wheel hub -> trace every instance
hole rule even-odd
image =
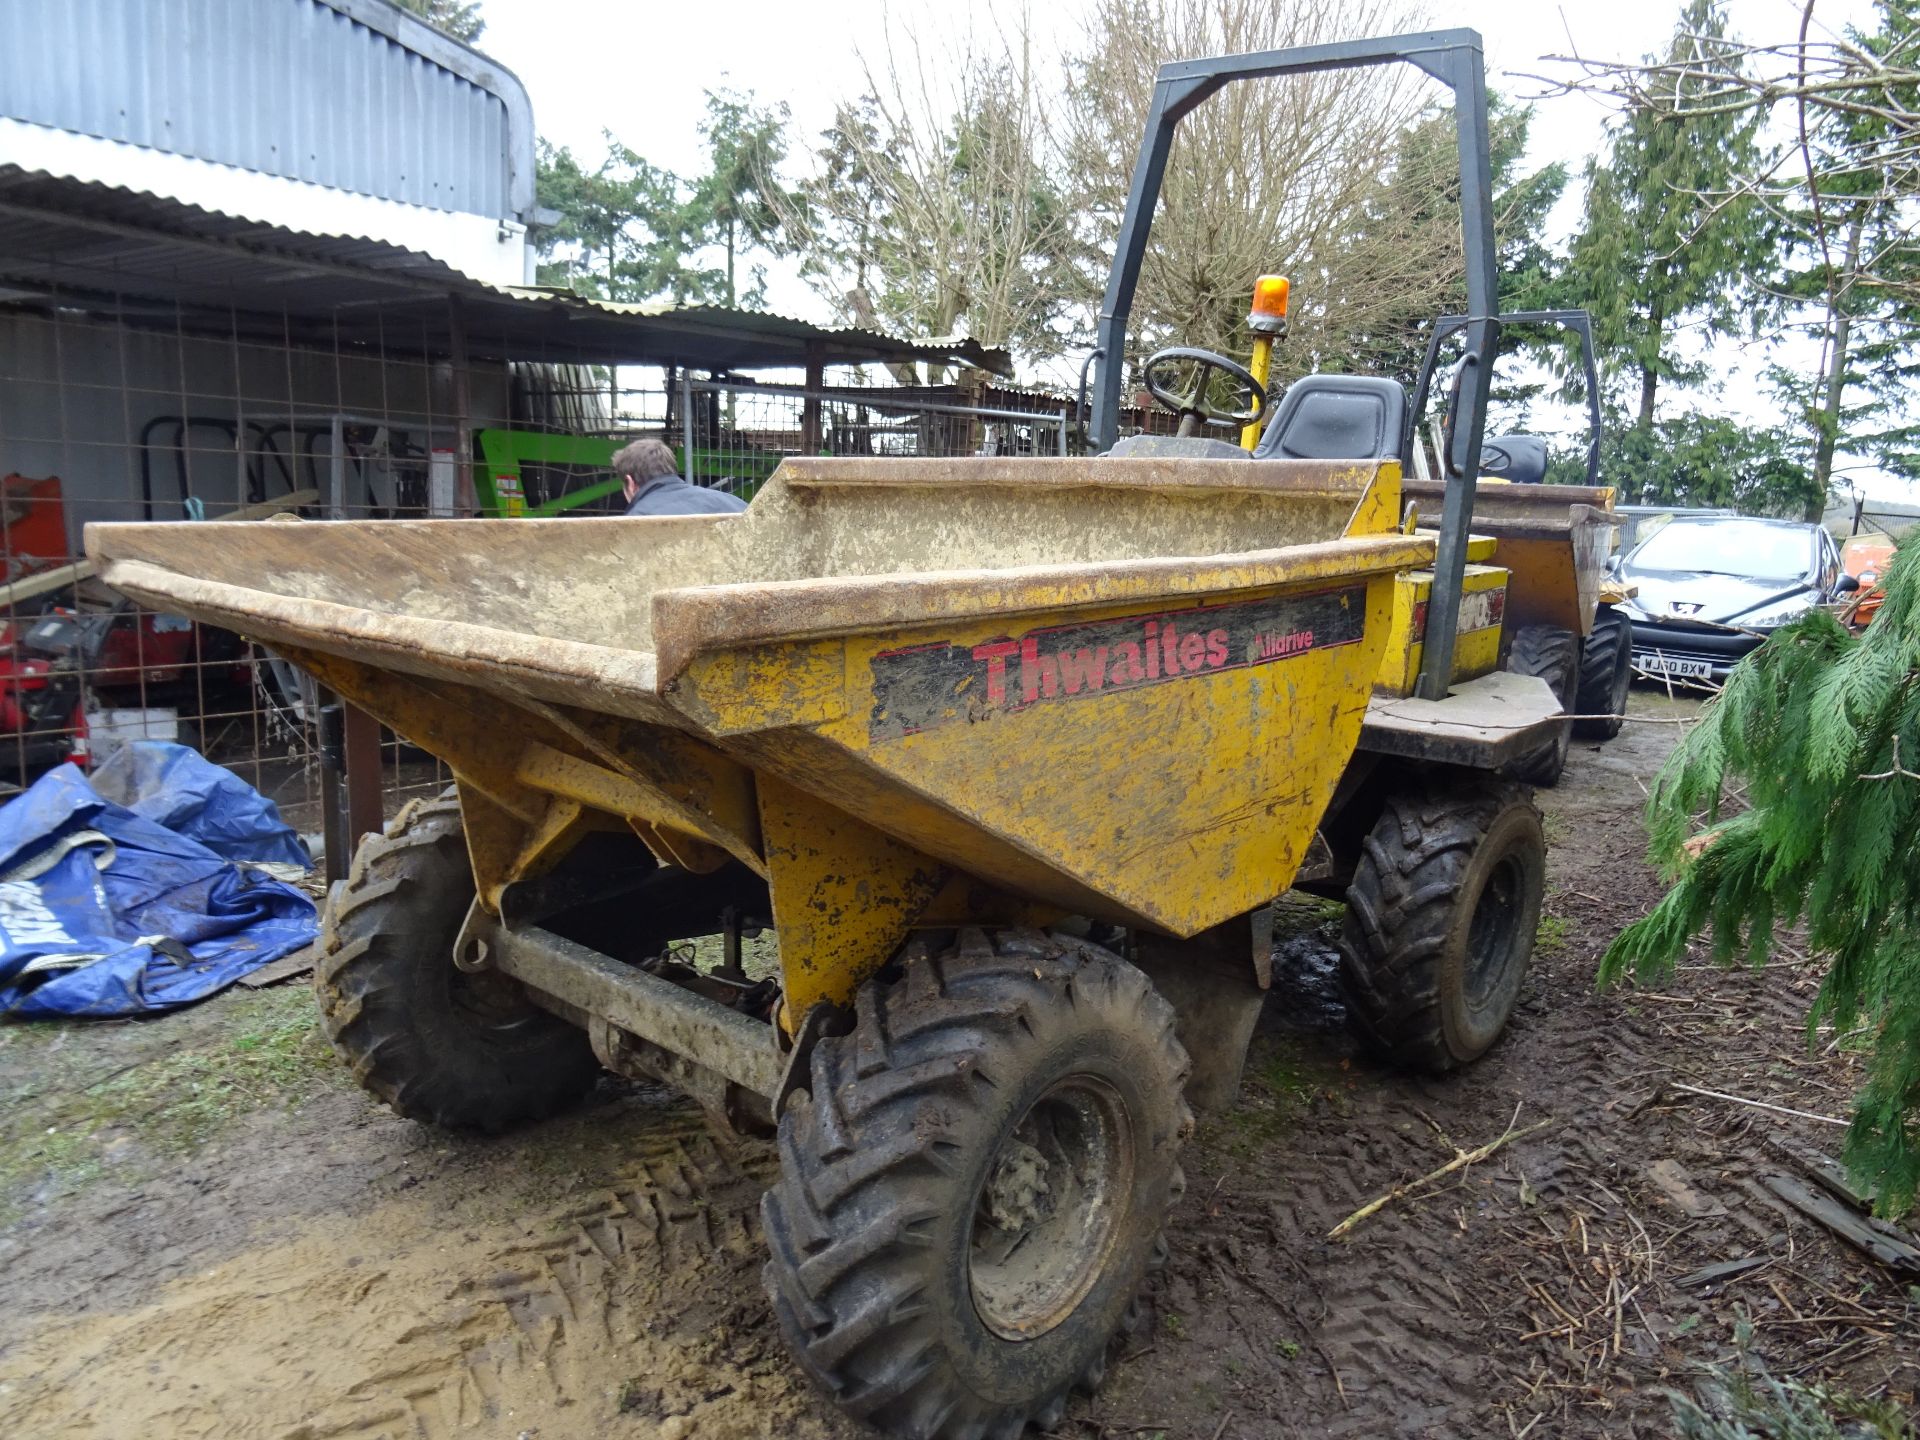
[[[1028,1230],[1051,1218],[1054,1210],[1054,1192],[1049,1180],[1049,1161],[1036,1145],[1016,1136],[1003,1150],[985,1197],[986,1215],[995,1228],[1013,1235]]]
[[[975,1207],[968,1263],[975,1312],[989,1329],[1007,1339],[1030,1339],[1051,1329],[1070,1315],[1102,1272],[1120,1230],[1119,1217],[1132,1187],[1134,1160],[1131,1122],[1117,1091],[1104,1080],[1083,1074],[1066,1078],[1047,1090],[999,1145]]]
[[[1523,938],[1517,933],[1525,881],[1518,859],[1506,856],[1489,876],[1469,920],[1464,988],[1469,1005],[1483,1006],[1498,989],[1512,962],[1512,952]]]

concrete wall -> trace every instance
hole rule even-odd
[[[241,462],[232,435],[216,425],[195,425],[177,453],[171,424],[147,428],[155,418],[184,415],[242,426],[249,455],[264,456],[261,427],[327,427],[335,413],[385,421],[421,446],[452,445],[452,379],[450,366],[411,359],[186,337],[73,314],[54,317],[0,310],[0,474],[61,477],[72,551],[79,553],[80,527],[88,520],[143,519],[140,437],[147,430],[154,518],[180,518],[180,467],[175,455],[183,453],[188,489],[212,516],[247,502]],[[505,423],[507,380],[497,368],[487,366],[470,377],[474,426]],[[383,503],[381,471],[356,464],[349,467],[346,500],[351,511]],[[313,466],[300,466],[294,488],[328,477],[330,444],[320,438]],[[260,467],[269,498],[290,488],[280,468],[269,459]],[[286,431],[275,436],[282,454],[288,450]]]

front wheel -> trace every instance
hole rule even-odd
[[[1340,941],[1340,981],[1354,1029],[1364,1044],[1383,1058],[1413,1068],[1443,1073],[1476,1059],[1496,1041],[1513,1011],[1532,953],[1544,894],[1545,844],[1540,816],[1522,788],[1476,777],[1428,783],[1390,798],[1368,837],[1347,895],[1348,909]]]
[[[1573,721],[1574,734],[1584,739],[1607,740],[1620,733],[1632,677],[1632,628],[1625,613],[1613,605],[1599,607],[1592,632],[1583,644],[1576,708],[1581,718]]]
[[[799,1095],[778,1122],[782,1170],[761,1211],[770,1252],[764,1279],[783,1333],[801,1367],[846,1410],[892,1434],[929,1439],[1018,1434],[1026,1424],[1056,1425],[1072,1388],[1093,1389],[1104,1376],[1106,1344],[1125,1319],[1158,1252],[1164,1216],[1182,1187],[1176,1152],[1194,1124],[1181,1092],[1189,1064],[1174,1034],[1174,1013],[1137,968],[1089,943],[1031,932],[971,933],[942,955],[910,958],[897,978],[862,987],[853,1034],[821,1040],[812,1056],[810,1093]]]

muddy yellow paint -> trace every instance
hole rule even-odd
[[[1344,533],[1349,536],[1390,534],[1401,530],[1402,476],[1398,461],[1384,461],[1379,464],[1375,475],[1357,503]]]
[[[1432,563],[1433,541],[1399,533],[1402,479],[1393,462],[1092,460],[810,461],[785,464],[745,515],[681,520],[439,522],[250,527],[237,542],[210,525],[92,529],[88,542],[126,591],[269,641],[453,768],[469,813],[469,848],[483,896],[554,861],[585,826],[619,816],[665,859],[697,869],[728,855],[768,876],[790,1016],[851,995],[919,923],[1077,913],[1186,937],[1250,911],[1288,886],[1350,755],[1391,643],[1397,577]]]
[[[836,667],[845,687],[839,716],[752,737],[762,775],[762,821],[784,955],[792,915],[807,915],[806,965],[823,972],[836,965],[828,950],[879,956],[869,943],[825,942],[821,905],[797,900],[826,883],[816,839],[800,843],[803,830],[768,803],[766,770],[798,774],[815,802],[855,800],[866,823],[919,853],[1017,894],[1185,935],[1244,912],[1287,888],[1354,744],[1388,632],[1392,570],[1328,582],[1316,579],[1232,597],[1237,604],[1302,600],[1350,612],[1352,639],[1237,668],[1192,671],[1141,686],[1053,697],[1019,709],[939,715],[917,732],[888,733],[874,671],[881,657],[937,646],[962,655],[1018,639],[1036,628],[1015,616],[845,639],[838,668],[813,651],[793,656],[803,672],[775,696],[729,697],[716,688],[732,671],[725,659],[692,667],[682,681],[711,712],[740,718],[740,703],[763,704],[758,718],[777,727],[818,711],[821,687]],[[1209,634],[1228,606],[1093,607],[1048,620],[1044,629],[1153,621],[1184,641]],[[851,922],[854,906],[831,906],[836,927]],[[808,866],[800,881],[783,880],[782,869]],[[884,851],[864,841],[869,864]],[[795,839],[776,840],[776,821]]]
[[[1590,633],[1610,554],[1616,548],[1617,532],[1613,510],[1615,491],[1610,487],[1494,483],[1484,478],[1476,493],[1472,524],[1498,542],[1492,561],[1510,571],[1507,616],[1508,628],[1540,624],[1583,634]],[[1434,482],[1416,482],[1408,489],[1436,512],[1445,492]]]
[[[783,975],[783,1024],[792,1025],[817,1002],[850,1003],[859,984],[897,952],[921,912],[947,882],[947,871],[939,863],[813,796],[769,775],[762,775],[759,787],[760,812]]]
[[[497,805],[488,794],[469,781],[457,779],[466,842],[481,906],[498,915],[502,893],[509,883],[546,873],[564,857],[584,834],[604,825],[604,817],[569,800],[551,799],[535,822],[528,823]]]
[[[712,871],[732,856],[763,872],[752,778],[743,766],[689,736],[638,723],[610,723],[597,716],[570,717],[543,705],[521,710],[449,684],[367,666],[329,655],[290,651],[289,656],[400,735],[446,760],[459,785],[479,894],[491,910],[505,885],[551,868],[603,815],[625,819],[662,862],[699,872]]]
[[[915,928],[956,928],[968,926],[991,928],[1022,926],[1046,928],[1065,918],[1068,912],[1059,907],[1034,903],[1008,891],[987,884],[972,876],[955,871],[916,919]]]
[[[1490,673],[1498,668],[1508,571],[1481,564],[1468,564],[1463,575],[1461,621],[1455,647],[1452,680],[1457,682]],[[1417,616],[1430,599],[1433,577],[1430,571],[1406,571],[1394,577],[1391,626],[1375,688],[1381,693],[1402,697],[1412,695],[1424,654],[1423,640],[1414,638]],[[1494,549],[1491,540],[1478,542],[1483,556]],[[1476,542],[1469,541],[1470,557]]]
[[[1272,335],[1255,334],[1249,364],[1250,371],[1263,390],[1268,386],[1272,354],[1275,341]],[[1278,398],[1269,391],[1266,405],[1257,421],[1243,427],[1239,442],[1241,447],[1250,452],[1256,449],[1265,425]]]

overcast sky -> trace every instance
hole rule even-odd
[[[731,0],[715,6],[681,3],[609,4],[604,0],[485,0],[483,49],[515,70],[531,91],[538,129],[555,142],[597,153],[602,129],[611,129],[651,162],[682,171],[698,170],[703,157],[696,128],[706,90],[723,84],[752,91],[765,101],[785,101],[805,134],[825,128],[835,102],[859,89],[859,49],[875,49],[886,24],[941,25],[984,32],[1017,8],[1007,1],[951,0],[940,6],[884,0]],[[1540,88],[1522,76],[1542,69],[1541,56],[1570,52],[1605,59],[1635,59],[1659,47],[1672,31],[1679,0],[1616,0],[1567,6],[1524,0],[1433,0],[1434,27],[1469,26],[1485,38],[1492,86],[1520,98]],[[1599,101],[1561,96],[1539,107],[1534,140],[1544,157],[1585,155],[1598,143],[1603,113]],[[1730,0],[1733,23],[1747,38],[1786,38],[1798,31],[1799,0]],[[1061,43],[1078,30],[1085,6],[1070,0],[1034,6],[1034,19],[1043,36]],[[1868,0],[1818,0],[1815,26],[1837,29],[1872,18]]]
[[[698,128],[707,89],[726,86],[790,106],[798,135],[813,137],[830,122],[835,103],[860,91],[860,49],[877,54],[886,28],[951,26],[980,37],[1017,10],[1017,0],[950,0],[942,6],[899,0],[728,0],[723,4],[611,4],[606,0],[483,0],[487,30],[480,47],[515,71],[529,88],[539,133],[593,164],[603,152],[602,130],[610,130],[650,162],[686,175],[700,172],[705,162]],[[1514,99],[1533,99],[1545,88],[1529,75],[1556,71],[1542,57],[1570,53],[1601,59],[1637,59],[1661,46],[1672,31],[1680,0],[1620,0],[1566,6],[1517,0],[1432,0],[1432,25],[1475,27],[1486,40],[1490,86]],[[1563,214],[1568,225],[1577,214],[1578,173],[1583,160],[1600,148],[1607,111],[1597,98],[1561,95],[1536,100],[1531,163],[1565,159],[1577,177]],[[1729,0],[1732,26],[1746,40],[1782,40],[1798,32],[1799,0]],[[826,306],[784,264],[771,262],[767,297],[770,309],[815,320],[830,319]],[[1084,21],[1082,0],[1050,0],[1031,9],[1039,39],[1063,50]],[[1815,31],[1872,23],[1872,0],[1817,0]],[[1708,403],[1733,412],[1756,414],[1764,403],[1735,363],[1723,393]]]

